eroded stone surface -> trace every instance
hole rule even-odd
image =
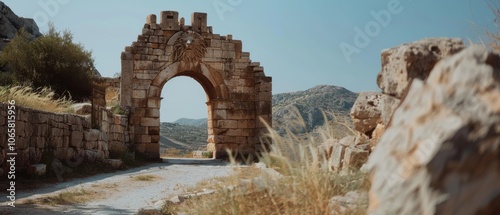
[[[471,47],[437,64],[426,81],[414,80],[407,97],[396,111],[391,124],[383,135],[366,165],[372,176],[372,186],[370,192],[370,214],[493,214],[499,212],[500,186],[500,127],[500,55],[489,53],[482,47]]]
[[[437,62],[442,59],[458,52],[464,48],[464,44],[460,39],[440,38],[429,38],[418,41],[401,45],[400,46],[388,49],[382,51],[382,69],[378,76],[377,81],[378,86],[381,88],[383,93],[389,95],[394,96],[399,99],[403,97],[404,92],[414,79],[425,80]]]

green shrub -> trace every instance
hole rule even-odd
[[[74,100],[81,101],[91,96],[92,82],[92,77],[96,72],[93,60],[91,56],[91,52],[85,50],[81,44],[76,44],[72,41],[73,37],[69,31],[59,32],[51,25],[47,34],[32,41],[30,41],[28,33],[23,30],[19,31],[15,38],[8,44],[0,55],[0,65],[6,65],[12,74],[13,84],[20,85],[28,85],[34,88],[39,88],[48,87],[54,90],[56,99],[68,95]],[[0,83],[8,81],[7,79]]]

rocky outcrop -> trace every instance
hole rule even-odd
[[[464,48],[463,42],[459,39],[441,38],[429,38],[418,41],[401,45],[397,47],[388,49],[382,51],[382,69],[377,78],[377,83],[383,93],[401,99],[407,87],[411,85],[412,81],[415,79],[425,80],[437,62],[447,56],[453,55]]]
[[[27,18],[18,17],[6,4],[0,1],[0,52],[4,48],[5,44],[11,39],[14,38],[18,30],[23,29],[27,31],[32,39],[42,36],[37,25],[33,19]]]
[[[426,81],[414,80],[405,99],[395,113],[389,126],[381,138],[364,169],[371,172],[370,207],[369,214],[498,214],[500,210],[500,141],[500,55],[488,52],[483,47],[472,47],[438,63]],[[443,53],[449,53],[448,49],[438,46],[430,51],[439,49]],[[390,88],[397,96],[402,86]]]
[[[358,135],[367,135],[371,146],[375,146],[381,136],[387,127],[394,112],[404,98],[407,89],[415,79],[422,80],[426,80],[437,62],[444,58],[452,55],[458,52],[464,48],[463,42],[459,39],[439,38],[431,38],[401,45],[397,47],[388,49],[382,51],[382,68],[376,81],[382,92],[369,92],[361,93],[351,110],[351,116],[353,120],[354,128]]]

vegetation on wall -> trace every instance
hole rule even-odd
[[[5,73],[0,76],[0,84],[5,85],[25,85],[37,89],[48,87],[54,91],[54,95],[56,99],[69,96],[74,100],[81,101],[90,97],[92,90],[92,78],[97,72],[94,66],[94,62],[90,51],[85,51],[83,45],[74,43],[72,33],[68,31],[61,32],[56,30],[54,26],[50,25],[48,32],[43,36],[31,41],[27,32],[23,30],[19,31],[16,36],[5,48],[0,55],[0,64],[8,68],[9,73]]]
[[[35,91],[31,87],[25,86],[24,87],[18,86],[12,87],[4,86],[0,86],[0,102],[7,103],[12,100],[14,100],[16,105],[22,106],[39,110],[58,113],[71,113],[75,111],[72,109],[73,101],[64,98],[54,99],[54,92],[49,88],[43,88],[39,90]]]

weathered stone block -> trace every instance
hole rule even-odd
[[[92,163],[96,161],[98,154],[98,150],[85,150],[85,160],[90,162]]]
[[[217,127],[220,128],[231,128],[235,129],[238,128],[238,121],[234,120],[218,120],[217,123]]]
[[[47,145],[53,149],[60,148],[64,147],[63,146],[63,137],[59,136],[60,137],[52,136],[49,141],[48,143],[50,143]]]
[[[114,141],[110,141],[108,145],[108,149],[109,153],[113,156],[120,156],[125,154],[128,148],[126,144],[122,142]]]
[[[157,98],[149,98],[148,100],[147,107],[150,108],[158,108],[156,109],[160,108],[160,100]]]
[[[55,158],[59,160],[64,160],[68,158],[68,153],[66,148],[57,148],[53,150],[54,159]]]
[[[146,97],[146,90],[133,90],[132,93],[132,98],[135,99],[145,99]]]
[[[227,119],[236,120],[250,120],[255,118],[255,114],[254,110],[228,110],[227,113]]]
[[[31,164],[35,163],[35,164],[40,162],[42,158],[43,152],[44,150],[39,148],[33,147],[29,147],[29,163]]]
[[[115,125],[111,127],[111,133],[118,134],[122,135],[125,130],[125,128],[123,126],[119,125]]]
[[[348,173],[349,171],[359,169],[366,162],[368,158],[369,152],[367,151],[352,147],[347,147],[345,151],[342,170],[344,173]]]
[[[226,110],[215,110],[214,113],[213,119],[220,120],[228,119],[227,118],[227,114]]]
[[[335,143],[332,148],[332,152],[329,161],[330,161],[330,165],[333,171],[337,171],[340,172],[340,171],[343,166],[343,160],[345,152],[346,147],[338,143]]]
[[[159,126],[160,122],[159,118],[157,117],[143,117],[142,119],[141,117],[141,121],[140,125],[143,126],[149,127],[152,126]]]
[[[174,31],[180,30],[180,28],[178,16],[178,12],[174,11],[162,11],[160,14],[160,26],[162,30],[176,30]]]
[[[351,116],[353,119],[354,129],[359,132],[368,136],[371,136],[371,134],[377,125],[377,124],[382,123],[381,114],[381,110],[380,105],[381,101],[382,93],[374,92],[362,92],[358,97],[354,105],[351,110]]]
[[[42,176],[46,174],[46,164],[35,164],[28,166],[28,167],[27,171],[28,175],[38,176]]]
[[[95,149],[97,145],[97,140],[92,141],[88,140],[89,141],[84,141],[84,148],[88,150],[93,149]]]
[[[408,87],[412,82],[415,79],[425,80],[428,76],[436,63],[447,56],[453,55],[464,48],[464,44],[460,39],[440,38],[429,38],[415,42],[404,44],[394,48],[388,49],[382,51],[382,69],[377,78],[377,83],[384,93],[400,99]]]
[[[198,13],[196,12],[192,14],[191,19],[191,25],[193,30],[201,33],[208,32],[207,23],[207,14],[205,13]]]
[[[244,137],[255,136],[255,132],[254,129],[228,129],[225,135],[230,136],[240,136]]]
[[[254,120],[237,120],[238,124],[237,128],[247,129],[251,129],[256,127],[256,124]]]
[[[116,169],[120,168],[123,163],[123,161],[119,159],[105,159],[105,163],[107,163],[112,166],[115,170]]]
[[[141,143],[151,143],[151,135],[134,135],[136,140],[136,142]]]
[[[97,149],[101,151],[108,151],[108,142],[106,141],[100,140],[98,141],[97,142]]]
[[[151,14],[147,16],[146,20],[146,24],[156,24],[157,22],[157,18],[155,14]]]
[[[137,107],[143,107],[143,108],[147,107],[147,101],[149,100],[145,99],[132,99],[132,106]]]
[[[160,112],[158,108],[150,108],[146,109],[146,117],[160,117]]]
[[[35,137],[31,137],[31,142],[35,147],[40,148],[45,148],[47,146],[46,142],[47,137],[42,137],[39,136]]]
[[[83,146],[83,137],[84,135],[82,131],[72,131],[70,136],[71,140],[70,145],[71,146],[78,148],[82,148]]]
[[[159,143],[160,139],[160,135],[151,135],[151,142],[154,143]]]
[[[152,126],[154,127],[149,127],[148,130],[148,134],[153,135],[159,135],[160,133],[160,127],[158,126]]]
[[[89,141],[94,141],[98,140],[100,133],[100,131],[96,129],[90,129],[89,131],[85,131],[83,132],[84,138],[84,140]]]

